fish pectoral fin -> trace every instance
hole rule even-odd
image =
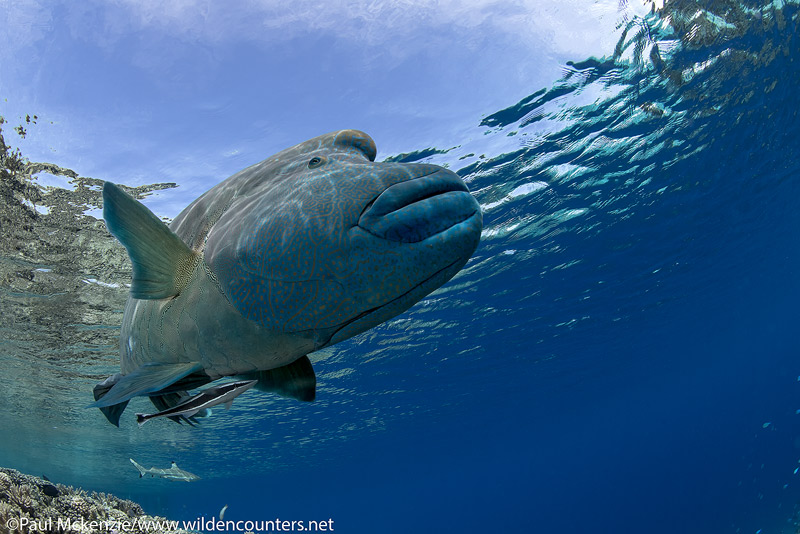
[[[259,380],[253,388],[263,391],[271,392],[286,397],[306,402],[310,402],[315,399],[316,377],[310,361],[307,356],[303,356],[297,360],[287,365],[266,371],[259,371],[243,374],[243,378]]]
[[[178,295],[188,282],[200,257],[193,251],[163,222],[145,206],[130,196],[112,182],[105,182],[103,189],[103,215],[108,229],[127,249],[132,263],[133,275],[130,293],[133,298],[142,299],[163,299]]]
[[[159,391],[167,387],[194,372],[202,370],[202,364],[194,362],[173,364],[149,363],[142,366],[127,375],[122,375],[111,388],[90,406],[101,408],[107,407],[126,402],[135,396],[140,396]]]
[[[233,403],[233,400],[230,400],[224,404],[224,406],[226,410],[230,409]]]

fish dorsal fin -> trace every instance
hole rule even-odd
[[[108,230],[127,248],[133,267],[133,278],[130,292],[133,298],[142,299],[160,299],[176,296],[189,281],[192,273],[199,259],[199,255],[193,251],[153,213],[149,209],[111,182],[105,182],[103,189],[103,214]]]
[[[259,381],[253,388],[263,391],[272,392],[282,396],[306,402],[310,402],[315,399],[316,377],[312,366],[307,356],[303,356],[297,360],[287,365],[266,371],[258,371],[241,375],[249,379],[256,379]]]

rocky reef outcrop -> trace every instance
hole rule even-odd
[[[178,528],[179,523],[160,517],[147,515],[139,504],[105,493],[86,492],[80,489],[55,483],[11,469],[0,468],[0,534],[142,534],[149,533],[182,534],[190,531]]]

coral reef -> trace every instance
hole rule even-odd
[[[105,534],[147,534],[152,533],[175,534],[191,533],[190,531],[177,528],[177,523],[170,524],[165,518],[146,515],[140,504],[105,493],[88,493],[82,490],[18,472],[12,469],[0,468],[0,534],[92,534],[101,532]]]

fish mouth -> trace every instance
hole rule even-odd
[[[479,212],[478,202],[471,195],[466,185],[457,174],[446,169],[440,168],[432,172],[388,187],[366,206],[358,221],[358,226],[376,237],[396,242],[417,243],[451,228],[469,219]]]

